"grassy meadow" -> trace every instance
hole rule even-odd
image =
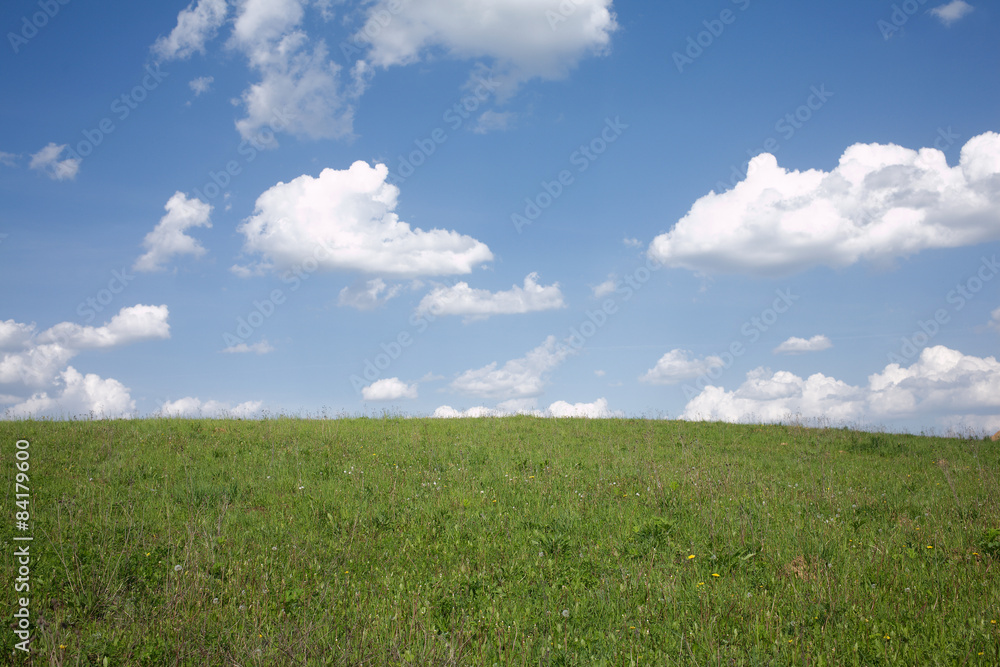
[[[1000,442],[812,428],[630,419],[588,420],[520,417],[444,420],[384,417],[352,419],[0,421],[4,465],[3,582],[15,581],[14,441],[30,440],[31,542],[30,609],[34,636],[30,656],[16,650],[10,614],[0,643],[6,663],[25,665],[998,665],[1000,656]],[[6,582],[3,597],[11,611],[19,594]]]

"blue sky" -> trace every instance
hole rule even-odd
[[[639,416],[738,421],[814,420],[895,430],[992,432],[1000,428],[1000,266],[1000,32],[996,5],[950,1],[806,3],[723,0],[712,3],[644,3],[607,0],[340,0],[201,0],[173,3],[35,1],[5,3],[0,148],[0,356],[0,408],[7,417],[97,415],[407,414],[449,416],[527,412],[549,416]]]

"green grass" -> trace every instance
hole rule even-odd
[[[0,647],[11,664],[92,665],[1000,665],[1000,442],[825,429],[625,419],[583,420],[513,417],[453,420],[431,419],[0,421],[8,518],[0,530],[4,542],[3,581],[14,581],[14,442],[29,439],[32,526],[31,611],[35,634],[30,658],[14,650],[14,631],[5,628]]]

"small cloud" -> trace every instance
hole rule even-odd
[[[328,22],[334,19],[336,15],[334,11],[331,9],[331,5],[335,0],[315,0],[314,5],[319,10],[324,21]],[[336,0],[338,3],[343,1],[341,0]]]
[[[248,343],[242,343],[225,348],[220,352],[225,353],[237,354],[254,353],[260,355],[268,353],[274,350],[267,340],[263,340],[248,346]]]
[[[598,377],[604,377],[607,373],[603,370],[595,370],[595,375]]]
[[[509,360],[500,368],[495,361],[481,368],[467,370],[450,383],[451,389],[462,393],[491,398],[510,399],[530,398],[541,394],[551,372],[575,351],[564,342],[558,341],[554,335],[549,335],[542,344],[527,353],[524,357]]]
[[[258,413],[262,405],[262,401],[247,401],[234,406],[228,403],[212,400],[202,401],[196,397],[186,397],[173,401],[166,401],[154,415],[162,417],[176,417],[249,418]]]
[[[189,86],[194,93],[196,97],[209,91],[214,80],[214,77],[210,76],[206,76],[197,78],[189,82]]]
[[[636,238],[631,238],[625,237],[627,238],[623,238],[623,243],[626,247],[639,248],[643,247],[643,243]]]
[[[0,165],[3,165],[12,167],[16,167],[16,159],[20,157],[18,154],[8,153],[0,150]]]
[[[370,310],[385,304],[389,300],[398,295],[402,288],[400,285],[388,286],[381,277],[369,280],[357,282],[349,287],[345,287],[339,292],[337,305],[351,307],[361,310]]]
[[[987,324],[987,328],[1000,332],[1000,307],[991,312],[991,321]]]
[[[438,228],[427,231],[413,227],[399,219],[395,211],[400,189],[387,182],[390,173],[384,163],[373,166],[358,160],[347,170],[324,169],[317,178],[305,175],[274,185],[258,197],[254,214],[236,229],[245,236],[244,251],[278,273],[311,261],[319,271],[347,271],[402,278],[467,274],[493,258],[493,253],[482,242],[457,232]]]
[[[210,216],[211,206],[197,198],[189,199],[181,192],[176,192],[165,205],[166,212],[154,229],[147,234],[143,241],[143,246],[147,249],[146,253],[137,259],[132,268],[141,272],[151,272],[163,270],[165,262],[177,255],[190,254],[197,258],[202,256],[206,251],[197,240],[185,234],[188,228],[202,226],[211,227]]]
[[[954,0],[944,5],[941,5],[930,10],[930,12],[944,23],[944,25],[948,26],[964,17],[973,11],[974,7],[963,0]]]
[[[594,297],[599,298],[611,293],[615,290],[617,282],[616,274],[612,273],[608,275],[608,279],[600,284],[592,288]]]
[[[504,416],[504,414],[492,409],[481,406],[470,408],[466,410],[457,410],[448,405],[437,407],[431,416],[434,418],[476,418],[483,417]]]
[[[192,3],[177,15],[177,25],[168,36],[158,38],[150,49],[162,60],[185,59],[196,53],[205,53],[205,43],[214,37],[218,28],[224,22],[227,12],[226,0],[199,0],[198,4]]]
[[[234,265],[229,268],[231,272],[238,277],[246,279],[253,277],[257,277],[265,275],[270,266],[266,264],[254,264],[250,266]]]
[[[824,335],[816,335],[809,339],[805,339],[797,337],[792,337],[783,342],[772,351],[776,354],[800,354],[810,352],[821,351],[832,347],[832,342]]]
[[[456,409],[446,405],[438,407],[431,416],[435,418],[465,418],[502,417],[516,415],[529,415],[546,418],[607,418],[621,415],[608,409],[608,404],[606,398],[600,398],[592,403],[579,403],[571,404],[565,401],[556,401],[544,410],[537,409],[535,399],[515,399],[502,402],[493,408],[478,406],[462,410]]]
[[[484,134],[496,131],[505,131],[511,128],[512,121],[517,117],[513,112],[497,112],[492,110],[488,110],[481,114],[473,128],[473,132],[477,134]]]
[[[590,418],[595,419],[616,416],[608,408],[608,401],[604,398],[600,398],[592,403],[579,403],[571,404],[565,401],[557,401],[551,404],[546,411],[546,416],[557,418]]]
[[[69,157],[63,160],[58,159],[66,148],[67,144],[59,145],[51,142],[38,152],[32,155],[29,167],[41,171],[54,180],[74,180],[79,168],[82,159]]]
[[[365,400],[376,401],[391,401],[403,398],[413,399],[417,398],[417,384],[408,385],[397,378],[393,377],[379,380],[366,387],[362,388],[362,395]]]
[[[439,286],[423,297],[416,310],[418,314],[429,313],[436,316],[447,315],[465,315],[465,322],[486,319],[493,315],[510,314],[519,314],[564,308],[565,306],[558,282],[545,286],[538,284],[538,274],[534,272],[526,276],[522,286],[513,285],[510,290],[492,293],[487,290],[470,288],[467,282],[459,282],[451,287]]]
[[[674,384],[682,381],[696,378],[707,373],[714,368],[724,366],[723,360],[717,356],[709,356],[703,359],[694,359],[689,351],[681,349],[674,349],[662,356],[654,367],[640,377],[640,381],[652,384]]]

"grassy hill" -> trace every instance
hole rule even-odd
[[[617,419],[613,420],[513,418],[450,419],[16,421],[0,423],[8,520],[3,525],[3,582],[18,577],[14,536],[32,535],[30,573],[31,655],[15,650],[14,629],[4,631],[0,646],[12,664],[81,665],[711,665],[997,665],[1000,660],[1000,443],[830,429]],[[30,531],[15,527],[15,441],[29,440]],[[10,610],[21,595],[5,585]]]

